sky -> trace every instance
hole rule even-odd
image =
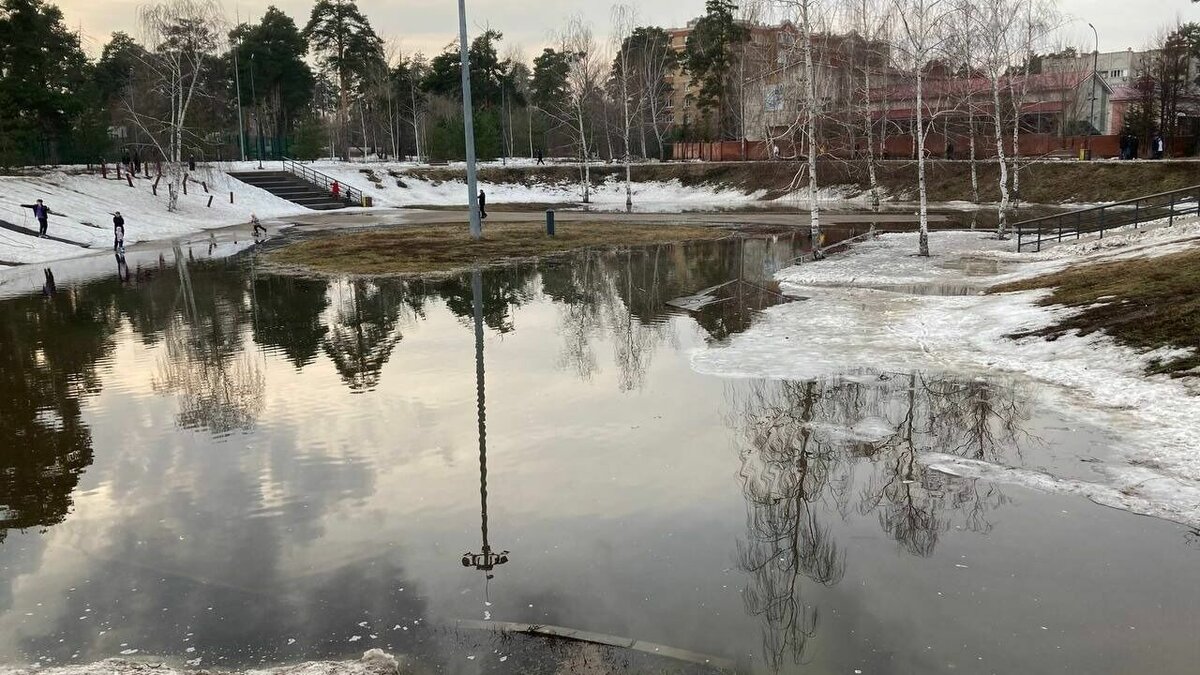
[[[1187,0],[1058,0],[1061,11],[1070,18],[1063,30],[1064,43],[1091,47],[1094,41],[1087,22],[1096,25],[1102,51],[1144,47],[1159,29],[1176,21],[1200,21],[1200,5]],[[606,39],[611,3],[604,0],[466,0],[469,32],[475,34],[488,26],[504,33],[503,51],[516,46],[529,57],[551,42],[553,33],[561,29],[570,17],[578,14],[591,23],[598,39]],[[379,34],[394,43],[403,53],[421,51],[427,54],[439,53],[457,34],[457,3],[453,0],[357,0]],[[68,26],[82,30],[86,51],[97,55],[113,30],[122,30],[137,35],[136,10],[148,0],[47,0],[62,7]],[[677,27],[703,12],[704,0],[623,0],[635,7],[641,24]],[[303,26],[314,2],[310,0],[222,0],[231,21],[236,12],[244,19],[260,17],[268,5],[275,4]]]

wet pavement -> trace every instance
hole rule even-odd
[[[967,373],[850,371],[811,382],[724,379],[695,374],[688,362],[693,349],[719,349],[782,298],[771,274],[806,250],[798,235],[597,252],[487,270],[479,276],[481,350],[477,350],[472,275],[435,281],[303,279],[262,273],[253,253],[206,261],[182,248],[102,277],[65,283],[0,301],[0,663],[58,665],[119,656],[162,658],[202,668],[352,657],[375,646],[404,656],[416,672],[533,672],[1192,673],[1200,656],[1200,534],[1174,524],[1104,508],[1084,500],[948,476],[922,467],[920,453],[940,452],[1084,478],[1120,447],[1121,438],[1058,413],[1035,381]]]

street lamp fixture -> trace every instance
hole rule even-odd
[[[1095,124],[1096,81],[1098,74],[1098,55],[1099,51],[1098,37],[1098,33],[1092,23],[1087,24],[1093,31],[1095,39],[1095,49],[1093,53],[1093,70],[1091,74],[1091,84],[1092,88],[1089,117],[1088,121],[1089,127],[1087,131],[1087,136],[1085,140],[1086,159],[1091,160],[1091,154],[1090,141],[1094,129],[1098,130]]]

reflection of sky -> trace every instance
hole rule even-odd
[[[298,371],[281,352],[253,347],[249,324],[239,327],[242,355],[266,380],[254,424],[215,436],[204,428],[176,429],[177,397],[152,390],[167,341],[147,346],[126,327],[117,332],[99,392],[84,401],[84,419],[92,433],[96,461],[83,473],[68,520],[43,532],[13,532],[0,547],[0,661],[45,657],[93,660],[131,649],[220,665],[352,654],[378,646],[449,662],[453,672],[463,655],[433,645],[434,626],[480,617],[561,625],[664,643],[761,665],[761,619],[747,613],[737,542],[747,540],[747,501],[738,479],[747,446],[742,408],[755,384],[698,376],[688,367],[687,351],[705,346],[706,336],[687,315],[674,315],[653,334],[657,345],[633,388],[617,362],[623,337],[609,328],[589,328],[598,370],[583,380],[561,363],[564,309],[539,296],[511,310],[512,332],[486,334],[490,540],[513,554],[485,591],[482,575],[459,566],[459,555],[479,548],[479,497],[472,332],[437,299],[426,303],[425,319],[400,318],[402,335],[371,391],[354,394],[324,354]],[[928,558],[910,555],[882,529],[877,511],[857,512],[858,495],[888,463],[849,463],[848,508],[823,491],[812,510],[834,536],[846,559],[845,578],[829,588],[800,577],[803,601],[819,609],[818,629],[806,656],[830,671],[864,663],[866,672],[1014,671],[1043,659],[1053,665],[1088,663],[1094,673],[1139,661],[1167,671],[1195,654],[1194,566],[1174,526],[1005,487],[1006,503],[990,512],[986,537],[954,510],[951,484],[943,533]],[[1051,416],[1030,421],[1028,430],[1046,444],[1086,455],[1089,432],[1067,429]],[[1101,657],[1097,646],[1120,643],[1121,655]],[[1154,574],[1147,574],[1138,551],[1152,551]],[[1030,463],[1046,460],[1034,444]]]

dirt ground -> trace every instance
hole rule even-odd
[[[489,223],[481,240],[472,240],[466,228],[459,225],[441,225],[385,229],[349,234],[326,235],[289,244],[270,254],[271,261],[284,267],[318,272],[381,275],[414,275],[448,273],[478,264],[488,265],[510,260],[544,256],[592,247],[634,246],[721,238],[731,235],[727,229],[682,225],[656,225],[613,223],[560,223],[555,237],[547,236],[542,222]]]
[[[1036,335],[1052,339],[1073,331],[1086,335],[1096,331],[1103,331],[1122,343],[1139,349],[1150,350],[1167,347],[1191,350],[1188,354],[1154,361],[1148,369],[1149,374],[1165,373],[1175,376],[1198,375],[1200,370],[1200,249],[1143,260],[1133,260],[1076,266],[1058,273],[992,288],[993,292],[1049,288],[1055,289],[1041,304],[1079,308],[1078,312],[1049,327],[1025,335]]]

